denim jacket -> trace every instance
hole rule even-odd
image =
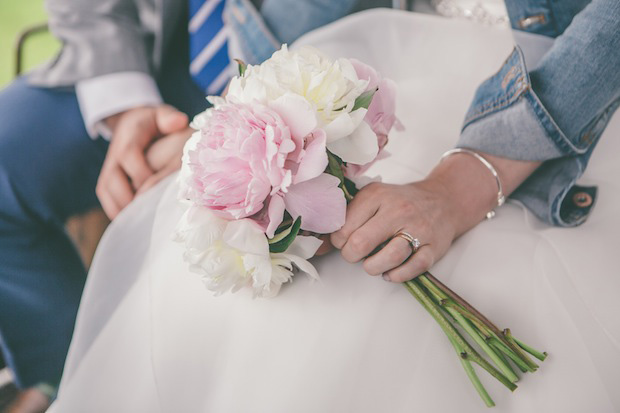
[[[480,85],[467,112],[458,146],[517,160],[543,161],[542,165],[510,197],[522,203],[543,221],[555,226],[576,226],[585,221],[594,204],[597,188],[574,185],[581,176],[605,126],[620,102],[620,0],[505,0],[513,29],[555,39],[538,64],[529,71],[521,48],[517,45],[497,73]],[[336,20],[354,10],[357,0],[315,0],[311,2],[295,0],[265,0],[259,12],[249,0],[227,0],[225,19],[232,29],[232,41],[249,63],[259,63],[270,56],[283,43],[290,43],[305,32]]]
[[[528,70],[521,50],[518,45],[497,73],[479,86],[466,116],[458,145],[513,159],[544,161],[541,167],[522,184],[511,196],[525,205],[542,220],[556,226],[575,226],[584,222],[594,204],[597,188],[574,185],[576,181],[583,173],[592,153],[611,116],[620,103],[620,0],[565,0],[561,1],[533,0],[505,0],[513,29],[525,31],[555,38],[551,47],[534,68]]]

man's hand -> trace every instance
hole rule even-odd
[[[112,140],[97,183],[96,192],[104,210],[110,219],[114,219],[120,211],[132,201],[136,192],[155,172],[149,165],[145,157],[146,150],[155,139],[187,129],[188,119],[186,115],[167,105],[162,105],[157,107],[143,107],[132,109],[105,119],[112,132]]]
[[[187,128],[179,132],[173,133],[157,140],[149,147],[146,153],[146,159],[149,166],[154,172],[142,185],[138,190],[137,194],[145,192],[166,177],[181,168],[183,149],[185,144],[195,130],[191,128]]]

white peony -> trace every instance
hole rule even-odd
[[[187,200],[191,199],[191,194],[192,188],[190,184],[192,173],[189,161],[189,152],[196,150],[197,145],[201,138],[201,134],[200,130],[196,130],[184,146],[183,151],[181,168],[178,175],[177,180],[179,187],[178,198],[181,200]],[[203,116],[209,116],[209,112],[206,111],[195,117],[191,125],[194,129],[200,129],[195,125],[198,119],[201,121]]]
[[[363,120],[368,110],[361,108],[353,111],[355,101],[367,88],[368,80],[358,78],[355,68],[347,58],[332,60],[313,47],[306,46],[291,52],[284,44],[281,50],[275,52],[271,58],[256,66],[248,65],[244,76],[234,78],[230,83],[226,99],[232,102],[248,103],[260,102],[279,112],[307,112],[307,107],[293,98],[302,96],[314,113],[318,128],[324,129],[327,136],[327,146],[329,150],[341,157],[344,161],[359,164],[365,164],[376,157],[378,150],[375,134]],[[345,142],[336,143],[344,138]]]
[[[251,219],[245,219],[229,221],[219,218],[206,208],[199,206],[190,206],[176,227],[175,240],[184,244],[185,248],[184,258],[190,265],[190,270],[201,274],[208,289],[219,295],[231,290],[234,292],[245,286],[252,286],[255,296],[267,297],[277,295],[283,283],[290,281],[293,275],[294,265],[313,279],[318,279],[318,271],[306,260],[313,256],[322,242],[314,237],[297,236],[285,253],[270,253],[268,241],[263,231]]]

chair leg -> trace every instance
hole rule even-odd
[[[23,53],[24,45],[27,39],[33,35],[38,33],[48,31],[48,23],[43,23],[31,27],[23,31],[19,34],[16,42],[15,51],[15,62],[14,75],[18,76],[22,73],[23,69]]]

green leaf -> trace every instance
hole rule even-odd
[[[328,160],[328,165],[325,172],[338,178],[340,181],[339,187],[341,188],[345,196],[347,203],[350,202],[358,191],[354,183],[345,177],[342,167],[344,163],[338,156],[334,154],[327,150]]]
[[[233,59],[237,62],[238,66],[239,76],[243,76],[247,68],[247,65],[243,60],[239,59]]]
[[[326,172],[338,178],[342,185],[344,182],[344,174],[342,168],[342,160],[336,155],[327,150],[328,160],[328,166]]]
[[[360,108],[363,108],[368,109],[369,106],[372,101],[374,95],[378,89],[374,89],[376,90],[370,90],[363,93],[355,100],[354,105],[352,111],[354,111]]]
[[[344,181],[344,185],[350,195],[350,196],[355,197],[359,191],[356,186],[354,182],[349,179],[345,177]]]
[[[279,227],[276,231],[274,237],[268,240],[269,245],[270,244],[274,244],[281,241],[282,240],[289,235],[293,227],[293,222],[289,222],[283,227]]]
[[[287,233],[283,238],[278,241],[274,243],[270,243],[269,247],[270,253],[280,253],[285,252],[292,243],[298,234],[300,229],[301,223],[301,215],[295,221],[290,228],[277,235],[279,237],[283,233]]]

